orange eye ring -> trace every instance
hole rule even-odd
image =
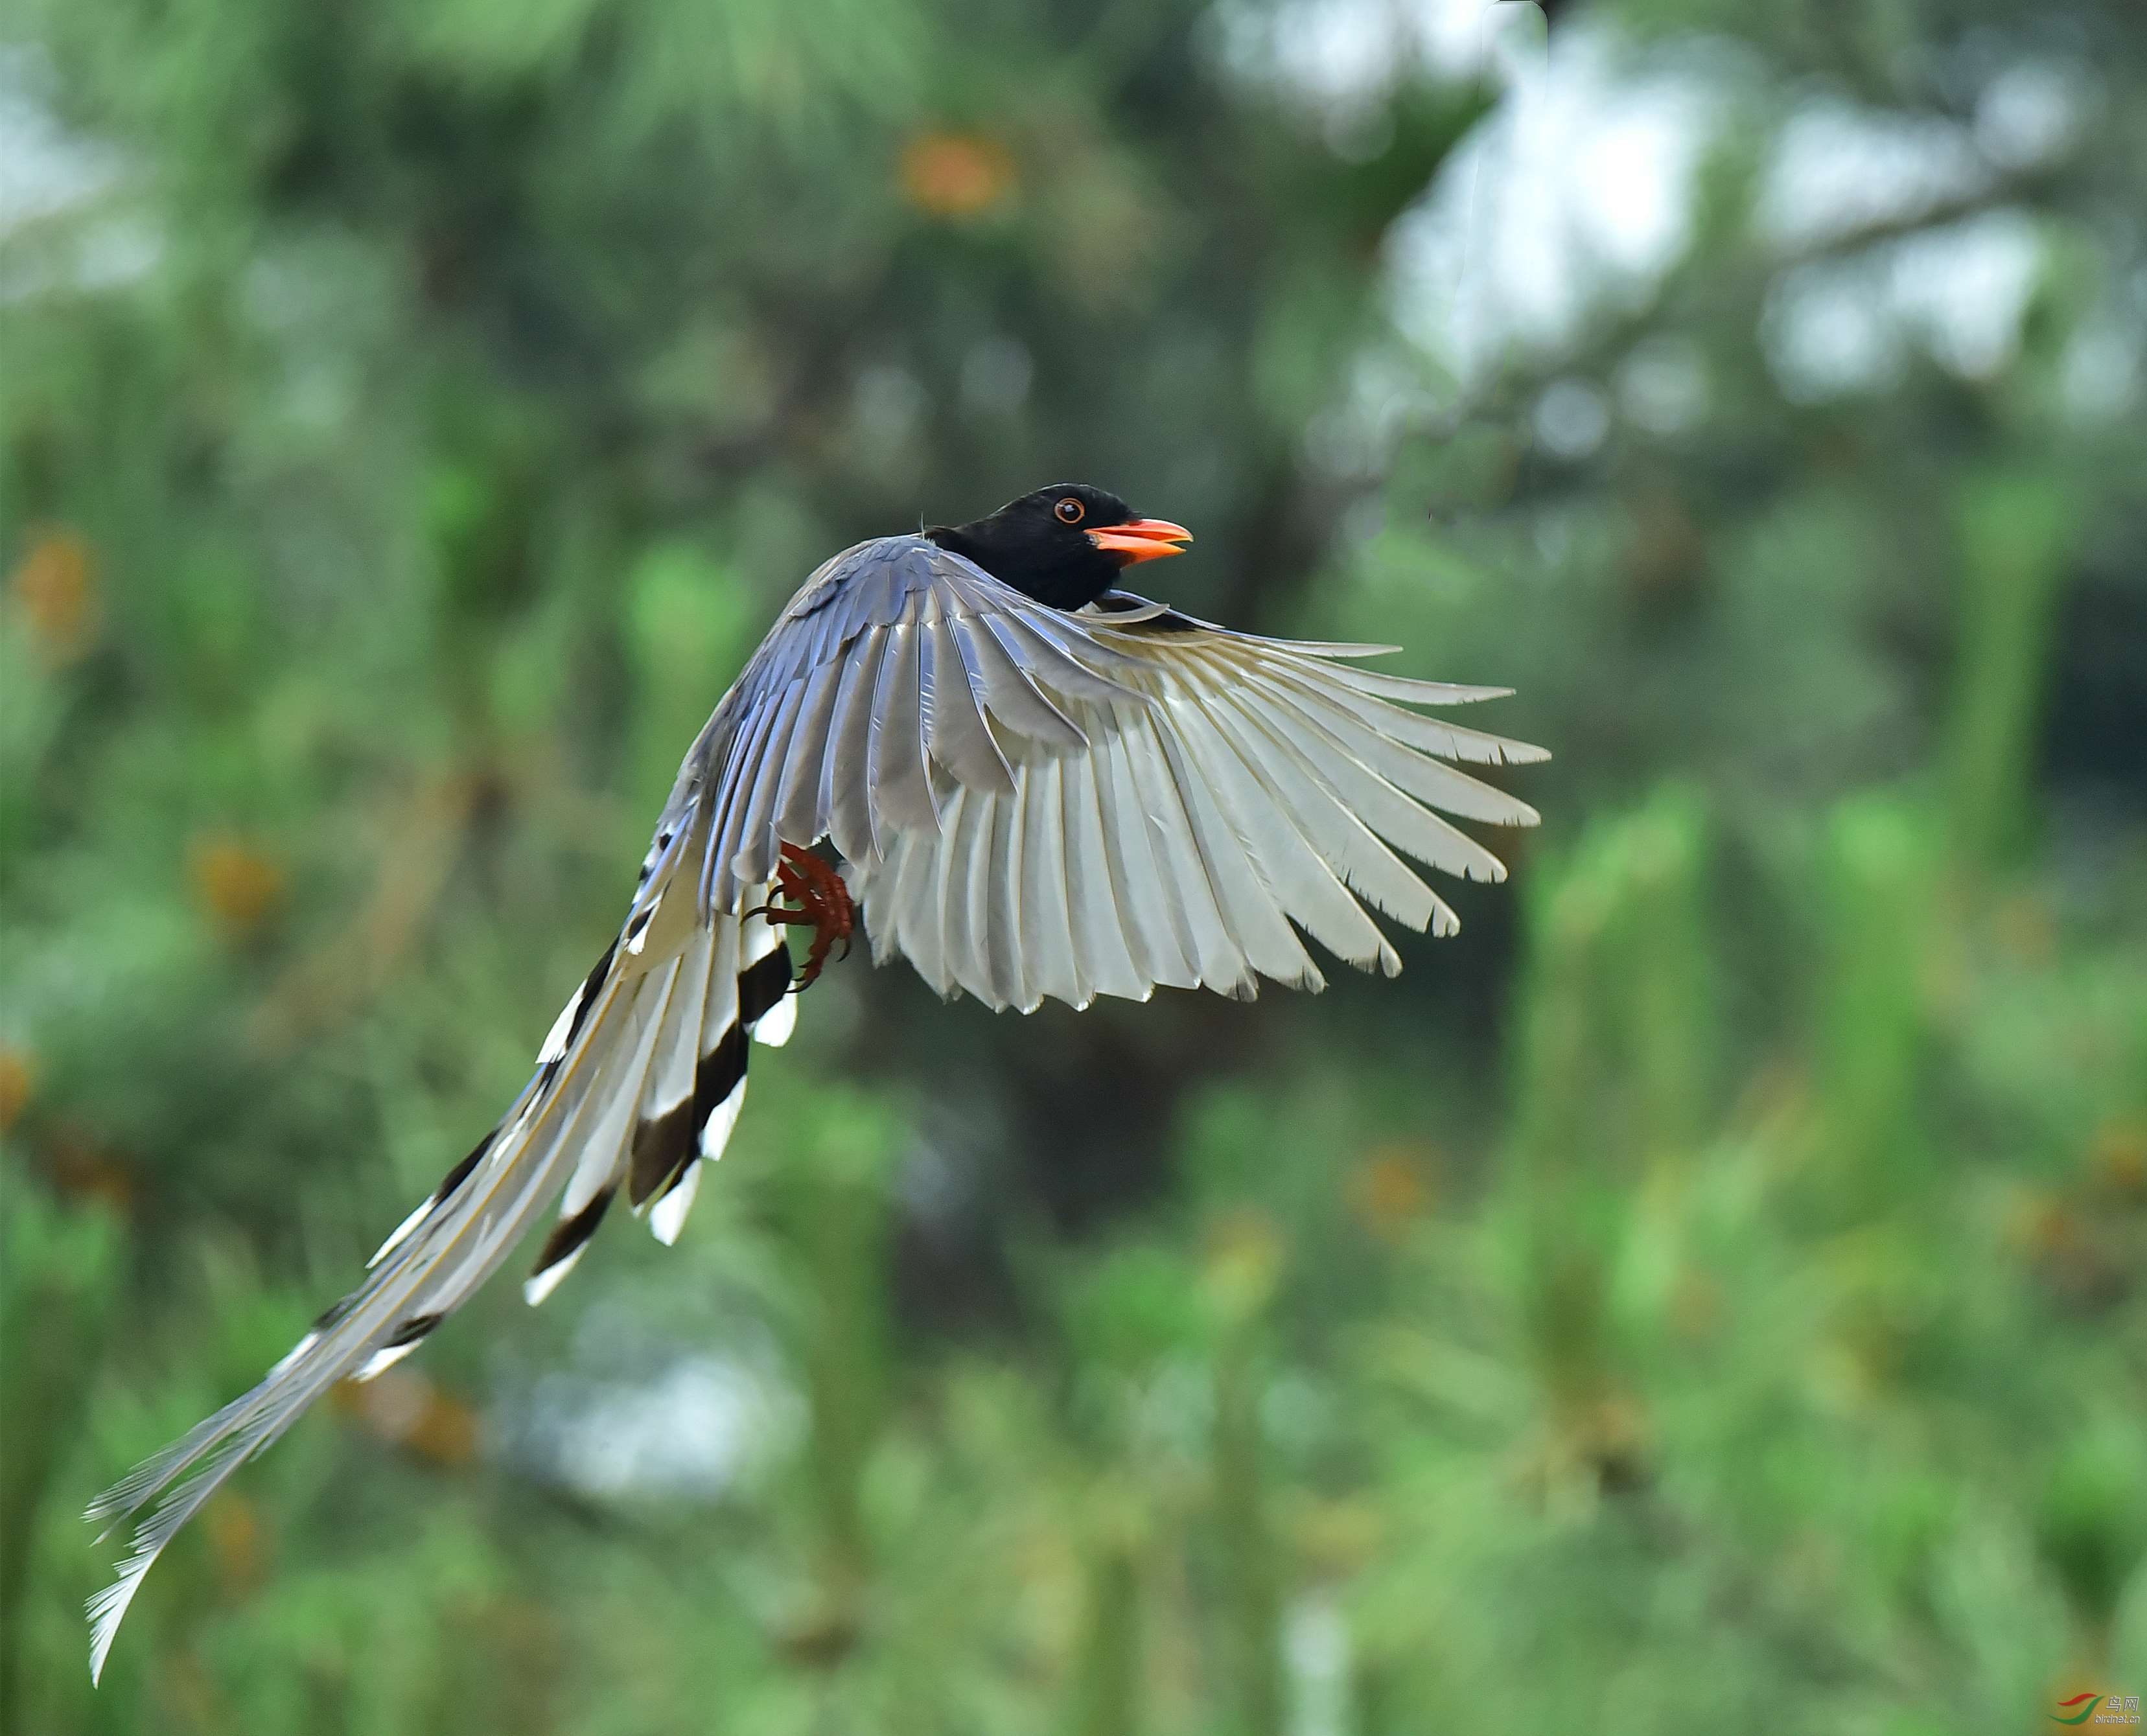
[[[1054,514],[1062,523],[1069,525],[1079,524],[1085,515],[1085,508],[1082,502],[1073,497],[1067,497],[1060,499],[1054,506]]]

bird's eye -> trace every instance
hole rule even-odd
[[[1061,499],[1055,504],[1054,512],[1056,516],[1063,524],[1073,525],[1080,523],[1085,513],[1084,505],[1077,498],[1068,496]]]

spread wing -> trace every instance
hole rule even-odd
[[[836,558],[793,601],[710,728],[713,823],[702,884],[713,908],[736,909],[736,888],[766,881],[780,844],[830,838],[848,862],[878,958],[905,955],[936,988],[1028,1011],[1048,995],[1080,1007],[1099,993],[1144,999],[1158,984],[1252,995],[1259,975],[1314,990],[1324,983],[1298,931],[1353,964],[1395,973],[1400,961],[1366,907],[1437,934],[1459,927],[1454,913],[1411,864],[1495,881],[1502,864],[1444,815],[1512,826],[1534,823],[1532,808],[1453,764],[1539,761],[1543,750],[1422,715],[1419,710],[1497,697],[1507,690],[1412,681],[1354,667],[1390,648],[1312,643],[1239,634],[1119,593],[1077,614],[1044,607],[920,537],[868,543]]]

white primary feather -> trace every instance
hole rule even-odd
[[[682,1231],[699,1185],[703,1166],[697,1163],[689,1168],[674,1186],[655,1202],[649,1213],[651,1230],[657,1240],[667,1247],[674,1244]]]

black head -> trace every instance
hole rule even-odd
[[[1178,553],[1191,533],[1168,521],[1142,518],[1117,496],[1084,483],[1049,485],[1013,501],[984,518],[961,526],[933,526],[923,533],[938,544],[971,560],[1002,582],[1051,607],[1070,610],[1090,602],[1114,586],[1124,568],[1139,561]]]

